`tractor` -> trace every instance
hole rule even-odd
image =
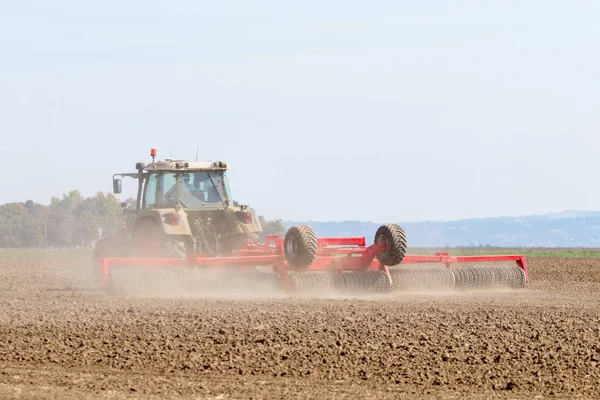
[[[135,166],[137,173],[121,173],[113,175],[113,193],[118,194],[122,193],[122,177],[137,180],[137,196],[134,210],[127,210],[127,203],[120,204],[125,210],[124,226],[117,235],[105,237],[96,244],[94,258],[118,257],[169,258],[184,259],[191,254],[204,254],[211,257],[224,256],[239,248],[244,242],[259,243],[265,237],[259,220],[254,209],[231,200],[231,194],[227,176],[228,164],[222,161],[204,162],[167,159],[163,161],[155,161],[156,149],[151,149],[152,163],[148,164],[139,161]]]

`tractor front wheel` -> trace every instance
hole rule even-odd
[[[118,236],[108,236],[96,242],[93,251],[93,273],[96,284],[100,285],[103,281],[104,277],[103,270],[103,266],[101,260],[103,258],[118,258],[127,256],[126,250],[123,244],[123,239]]]

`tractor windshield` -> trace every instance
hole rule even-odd
[[[192,171],[180,174],[180,201],[184,207],[222,206],[229,195],[226,191],[225,178],[223,171]]]
[[[188,172],[156,172],[150,173],[147,179],[144,201],[145,208],[168,208],[175,207],[179,201],[184,207],[191,208],[209,206],[219,206],[223,205],[228,196],[226,189],[225,177],[223,171],[192,171]]]

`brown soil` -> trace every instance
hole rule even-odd
[[[525,290],[471,293],[417,294],[355,298],[308,299],[279,297],[242,299],[162,298],[110,297],[94,288],[89,264],[51,261],[0,261],[0,398],[11,398],[243,398],[523,398],[561,397],[600,398],[600,260],[534,259],[530,261],[530,283]]]

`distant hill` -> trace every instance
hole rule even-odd
[[[471,246],[530,247],[600,247],[600,211],[564,211],[556,213],[518,217],[504,217],[460,220],[452,221],[429,221],[405,223],[398,222],[406,231],[410,247]],[[372,243],[374,234],[380,224],[371,222],[359,221],[327,222],[297,221],[284,221],[286,228],[298,223],[309,224],[320,237],[330,237],[365,236],[368,243]]]

